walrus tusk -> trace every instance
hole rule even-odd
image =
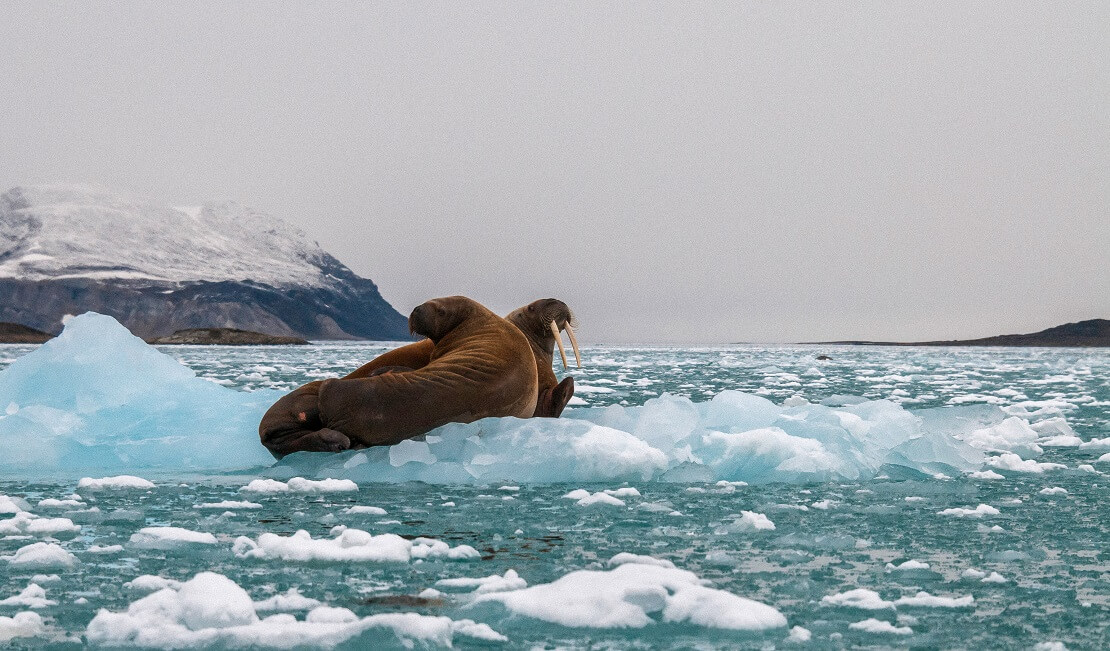
[[[550,328],[558,346],[562,361],[565,370],[569,367],[565,353],[564,345],[562,341],[560,332],[554,320],[550,321]]]
[[[571,343],[576,361],[577,368],[581,368],[581,361],[579,349],[575,334],[569,322],[564,326]]]

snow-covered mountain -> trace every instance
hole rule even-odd
[[[49,185],[18,187],[0,195],[0,320],[13,321],[56,333],[63,315],[93,310],[111,314],[141,336],[155,336],[190,327],[229,327],[314,338],[408,338],[406,320],[383,300],[373,282],[359,277],[312,241],[302,231],[277,219],[233,202],[214,202],[187,208],[161,206],[149,201],[123,196],[97,186]]]

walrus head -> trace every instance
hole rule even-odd
[[[471,299],[460,296],[452,296],[430,300],[416,307],[409,316],[409,333],[425,336],[433,342],[437,343],[460,324],[476,313],[481,306]]]
[[[577,366],[581,369],[581,359],[577,340],[573,329],[577,324],[573,314],[565,303],[556,298],[538,299],[512,312],[505,317],[524,333],[531,343],[545,353],[549,358],[553,356],[554,345],[558,345],[564,368],[568,366],[565,351],[560,332],[565,330],[571,342]]]

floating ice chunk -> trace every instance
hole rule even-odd
[[[991,457],[987,459],[986,464],[996,469],[1039,474],[1048,471],[1067,468],[1064,464],[1054,463],[1043,463],[1032,460],[1024,460],[1016,454],[1010,453],[1004,453],[996,457]]]
[[[0,606],[14,606],[34,609],[57,605],[57,601],[46,599],[46,590],[37,584],[32,582],[17,595],[0,600]]]
[[[289,486],[284,482],[272,479],[255,479],[245,486],[239,489],[242,492],[249,492],[265,494],[269,494],[286,493],[291,492]]]
[[[945,509],[937,513],[940,515],[967,518],[981,518],[985,516],[999,515],[1000,511],[996,508],[986,504],[980,504],[973,509],[963,508],[957,507]]]
[[[86,477],[79,480],[77,487],[78,490],[91,491],[106,490],[139,489],[143,490],[155,488],[155,484],[143,478],[130,475],[121,475],[112,477],[96,478]]]
[[[441,541],[425,538],[418,538],[411,541],[390,533],[374,535],[362,530],[336,527],[336,538],[328,539],[314,539],[307,531],[301,530],[290,536],[282,536],[271,533],[262,533],[256,541],[246,537],[238,537],[233,546],[233,551],[238,558],[275,559],[297,562],[406,562],[416,558],[427,559],[470,560],[481,555],[469,545],[462,545],[452,548]]]
[[[812,507],[821,510],[828,510],[834,503],[832,500],[826,499],[824,500],[816,501],[811,504]]]
[[[380,507],[360,505],[356,505],[347,508],[342,511],[343,514],[350,515],[382,516],[387,515],[387,511]]]
[[[796,643],[802,643],[809,642],[812,637],[811,631],[801,626],[795,626],[790,629],[789,634],[785,641]]]
[[[1039,439],[1038,444],[1043,447],[1078,447],[1082,444],[1082,440],[1077,436],[1072,435],[1070,436],[1062,435]]]
[[[1110,437],[1104,438],[1094,438],[1089,441],[1081,443],[1078,448],[1081,450],[1091,450],[1095,451],[1110,450]]]
[[[1091,473],[1102,474],[1097,470],[1095,469],[1093,465],[1089,464],[1078,464],[1076,469],[1086,472]]]
[[[983,583],[994,583],[999,584],[1009,582],[1006,578],[997,572],[993,571],[987,576],[982,578],[981,581]]]
[[[18,613],[11,617],[0,616],[0,643],[6,643],[16,638],[36,637],[44,633],[45,629],[42,619],[38,614],[30,611]]]
[[[416,645],[451,647],[454,634],[501,641],[506,639],[488,627],[468,620],[455,622],[445,617],[433,617],[410,613],[379,614],[360,619],[347,609],[318,606],[301,621],[289,614],[276,614],[261,620],[247,592],[223,575],[204,572],[177,588],[166,588],[135,601],[125,612],[117,613],[102,609],[88,625],[85,634],[88,643],[95,646],[192,647],[333,647],[359,635],[359,643],[370,647],[391,646],[412,647]]]
[[[358,487],[356,483],[348,479],[336,479],[326,478],[322,480],[316,481],[299,477],[295,477],[286,482],[290,491],[295,493],[314,494],[337,492],[358,492]]]
[[[61,509],[63,508],[78,509],[86,508],[87,504],[74,496],[74,498],[60,499],[49,498],[40,500],[37,505],[39,509]]]
[[[504,485],[499,487],[498,490],[502,491],[515,492],[519,491],[521,487],[517,486]]]
[[[856,608],[866,610],[875,610],[894,609],[894,603],[883,599],[877,592],[864,588],[859,588],[822,597],[820,604],[832,606]]]
[[[463,578],[443,579],[436,582],[437,586],[449,588],[475,588],[472,593],[479,594],[519,590],[527,587],[527,582],[519,576],[515,570],[509,569],[502,575],[494,575],[478,578]]]
[[[958,597],[944,597],[932,595],[924,591],[919,591],[915,596],[909,597],[901,597],[894,602],[895,606],[925,607],[934,608],[957,608],[972,607],[974,604],[974,596],[969,595]]]
[[[633,487],[624,487],[616,489],[607,489],[603,491],[604,493],[618,498],[631,497],[640,497],[641,495],[637,489]]]
[[[693,573],[679,569],[632,563],[626,563],[607,571],[583,570],[572,572],[553,582],[513,591],[478,595],[476,603],[499,603],[512,613],[566,626],[602,628],[631,627],[638,628],[656,624],[649,614],[660,613],[662,622],[673,623],[681,622],[698,626],[739,630],[763,630],[786,626],[786,618],[777,610],[765,604],[740,597],[731,593],[707,587]]]
[[[1110,452],[1104,454],[1097,459],[1095,463],[1110,463]]]
[[[987,576],[987,572],[973,568],[966,568],[961,574],[961,578],[974,579],[981,579]]]
[[[46,518],[37,516],[28,512],[20,512],[10,519],[0,520],[0,535],[31,535],[63,537],[67,535],[71,536],[81,531],[81,526],[74,524],[69,518]]]
[[[153,592],[168,588],[176,590],[180,588],[182,582],[154,575],[142,575],[128,582],[124,583],[124,588],[137,592]]]
[[[281,594],[275,595],[265,600],[253,602],[256,611],[260,612],[279,611],[283,612],[311,610],[321,605],[320,601],[304,596],[297,588],[293,587]]]
[[[979,471],[968,473],[968,478],[983,480],[1000,480],[1005,478],[1004,476],[991,470],[985,470],[983,471]]]
[[[440,591],[433,588],[426,588],[417,595],[419,598],[431,600],[434,599],[441,599],[444,595],[444,593]]]
[[[580,500],[591,496],[590,491],[583,489],[576,489],[569,492],[562,496],[563,500],[564,499]]]
[[[12,556],[0,556],[0,559],[6,560],[11,568],[23,570],[67,569],[75,566],[78,562],[76,557],[55,543],[38,542],[19,548]]]
[[[587,507],[596,505],[623,506],[627,504],[622,500],[602,492],[597,492],[580,499],[575,503],[579,506]]]
[[[88,312],[67,322],[62,334],[16,360],[0,374],[0,404],[16,403],[18,411],[0,414],[0,448],[5,449],[0,468],[6,476],[31,476],[99,470],[134,470],[156,467],[169,470],[249,468],[272,463],[270,455],[258,442],[257,425],[266,409],[282,395],[276,391],[242,392],[222,387],[197,377],[193,371],[134,336],[111,317]]]
[[[320,480],[312,480],[301,477],[294,477],[287,482],[283,482],[271,479],[259,479],[253,480],[246,486],[242,487],[239,491],[267,494],[293,493],[310,494],[318,494],[334,492],[355,492],[359,490],[356,483],[348,479],[337,479],[327,478]]]
[[[928,563],[912,559],[897,565],[890,563],[886,563],[886,572],[901,572],[925,570],[929,570],[931,566]]]
[[[741,517],[733,521],[728,528],[730,531],[741,532],[775,530],[775,525],[765,514],[749,511],[741,511]]]
[[[865,632],[878,634],[883,633],[901,635],[909,635],[913,634],[913,630],[907,626],[897,626],[889,622],[872,618],[849,624],[849,628],[855,630],[860,630]]]
[[[1047,487],[1040,490],[1038,494],[1048,496],[1067,495],[1068,491],[1061,487]]]
[[[25,511],[30,510],[30,504],[25,500],[21,498],[4,495],[0,495],[0,514],[13,514]]]
[[[213,545],[217,543],[217,539],[212,533],[200,532],[178,527],[166,526],[168,527],[144,527],[130,537],[130,545],[137,548],[167,550],[193,547],[199,545]]]
[[[1003,452],[1011,452],[1027,457],[1039,456],[1043,451],[1037,444],[1038,432],[1032,428],[1026,420],[1015,416],[1006,419],[1000,423],[986,428],[975,430],[961,437],[972,447],[986,451]]]
[[[674,563],[668,560],[656,558],[651,556],[635,554],[626,552],[621,552],[610,558],[607,563],[610,568],[628,563],[635,563],[643,565],[652,565],[662,567],[671,568],[675,567]]]
[[[31,582],[39,584],[57,582],[61,580],[59,574],[52,574],[48,575],[44,574],[36,574],[31,577]]]
[[[262,505],[258,503],[246,501],[235,501],[223,500],[225,501],[205,503],[194,505],[193,509],[202,509],[206,510],[215,509],[221,510],[240,509],[261,509]]]
[[[1051,641],[1047,642],[1040,642],[1032,647],[1033,651],[1069,651],[1067,646],[1063,642],[1055,641]]]

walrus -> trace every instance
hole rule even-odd
[[[277,401],[262,418],[258,431],[263,444],[277,458],[298,451],[337,451],[381,445],[392,445],[450,422],[466,423],[488,417],[532,417],[538,394],[538,377],[531,345],[519,328],[471,299],[455,296],[429,300],[413,310],[409,318],[410,332],[427,337],[418,350],[431,347],[425,363],[422,354],[398,353],[375,368],[341,378],[310,382]]]
[[[564,369],[568,367],[566,354],[559,332],[565,330],[571,343],[577,366],[581,368],[580,352],[573,328],[575,324],[573,315],[565,302],[552,298],[537,300],[513,311],[504,318],[515,326],[527,337],[536,361],[538,389],[536,408],[533,417],[559,417],[574,394],[574,379],[568,376],[560,383],[552,370],[555,344],[558,345]],[[368,377],[397,370],[423,368],[430,360],[434,344],[429,340],[423,340],[386,352],[344,377],[349,378]]]

